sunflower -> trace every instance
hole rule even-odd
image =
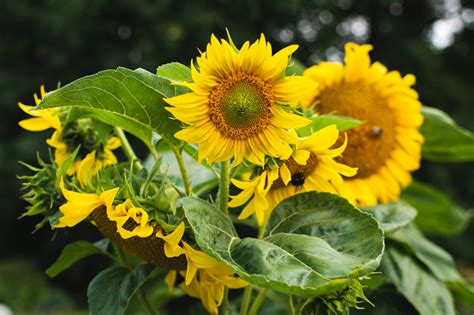
[[[289,157],[292,151],[289,143],[296,143],[296,137],[289,134],[289,129],[298,128],[308,124],[308,120],[291,112],[291,107],[281,105],[297,105],[304,95],[316,90],[317,82],[301,76],[284,77],[289,58],[298,46],[292,44],[273,55],[271,46],[262,34],[259,40],[250,45],[248,41],[238,50],[225,40],[220,41],[213,35],[204,53],[196,59],[198,69],[191,65],[193,83],[175,83],[190,88],[193,92],[166,99],[172,107],[167,108],[176,118],[190,126],[174,134],[177,138],[192,143],[197,143],[199,147],[198,157],[199,161],[207,158],[210,163],[228,160],[233,157],[238,165],[244,158],[255,164],[263,165],[265,155],[283,158]]]
[[[339,133],[335,125],[324,128],[314,133],[308,138],[301,139],[297,142],[295,151],[290,158],[279,162],[277,168],[264,172],[253,181],[247,182],[232,179],[232,183],[237,187],[243,189],[241,193],[233,197],[229,204],[230,208],[240,206],[252,199],[240,214],[239,219],[246,219],[255,212],[259,226],[263,226],[268,219],[274,207],[284,199],[299,193],[310,191],[318,191],[339,194],[343,193],[342,189],[343,177],[350,177],[356,175],[357,169],[337,162],[334,159],[340,156],[346,147],[347,141],[337,148],[332,148],[338,139]]]
[[[31,106],[19,102],[18,105],[24,112],[34,117],[26,119],[19,122],[20,127],[30,131],[43,131],[52,128],[54,131],[51,137],[46,140],[47,144],[55,149],[54,155],[55,157],[55,162],[59,167],[73,153],[77,146],[76,141],[65,141],[64,136],[64,128],[68,128],[68,124],[63,128],[60,118],[60,112],[58,108],[36,110]],[[96,174],[98,170],[105,166],[112,165],[117,163],[117,159],[112,151],[122,146],[119,138],[113,136],[108,138],[105,144],[98,143],[95,134],[92,138],[97,149],[95,150],[82,150],[82,156],[77,157],[67,171],[68,175],[72,175],[76,174],[81,186],[86,186],[90,177]],[[41,84],[40,93],[40,98],[35,92],[34,96],[35,104],[38,106],[46,94],[44,86]],[[75,130],[72,134],[74,139],[78,139],[82,142],[90,142],[89,139],[81,139]],[[79,143],[84,147],[83,143]]]
[[[357,175],[344,181],[343,185],[344,197],[356,204],[362,206],[398,200],[402,188],[407,186],[411,180],[410,172],[419,168],[421,146],[424,140],[418,129],[423,122],[423,118],[417,92],[410,87],[416,82],[413,74],[402,77],[398,71],[389,71],[379,62],[371,63],[369,52],[373,46],[348,43],[345,47],[345,65],[325,62],[307,69],[303,75],[319,83],[319,90],[301,103],[305,107],[312,107],[318,114],[331,113],[348,116],[364,121],[364,124],[348,131],[349,142],[343,156],[338,159],[341,163],[358,168]]]

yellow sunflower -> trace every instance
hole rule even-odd
[[[18,104],[19,108],[29,115],[34,116],[31,118],[25,119],[19,122],[19,126],[29,131],[43,131],[50,128],[57,129],[61,129],[61,123],[59,117],[57,108],[38,110],[34,110],[34,106],[26,105],[20,102]],[[45,90],[44,85],[41,85],[40,90],[40,98],[35,92],[34,95],[35,104],[38,105],[45,96],[46,94]]]
[[[238,165],[244,158],[256,164],[263,165],[265,155],[286,158],[292,153],[289,143],[294,143],[297,138],[289,133],[289,129],[298,128],[308,124],[308,120],[292,113],[281,105],[297,105],[304,95],[314,91],[317,85],[313,80],[300,76],[284,77],[290,55],[297,49],[297,45],[288,46],[273,55],[271,46],[262,34],[259,40],[252,44],[246,41],[238,51],[225,40],[220,41],[213,35],[204,53],[196,59],[198,70],[191,63],[193,83],[176,83],[190,88],[193,92],[173,97],[165,100],[173,107],[167,108],[175,117],[189,126],[175,134],[177,138],[199,145],[198,160],[206,159],[210,162],[226,161],[233,157]]]
[[[246,219],[255,212],[259,226],[265,225],[274,207],[284,199],[299,193],[310,191],[316,191],[342,194],[343,176],[350,177],[356,175],[357,169],[339,163],[334,160],[342,154],[346,147],[347,142],[336,148],[332,148],[338,139],[339,133],[335,125],[324,128],[314,133],[308,138],[301,139],[297,142],[295,151],[289,159],[280,162],[277,168],[264,172],[253,181],[247,182],[232,179],[232,183],[237,187],[243,189],[241,193],[233,197],[229,204],[230,208],[240,206],[252,199],[240,214],[239,219]]]
[[[358,205],[372,205],[378,202],[387,202],[399,199],[401,188],[407,186],[411,180],[410,172],[419,168],[421,147],[423,139],[417,128],[422,124],[423,118],[417,92],[410,87],[416,82],[413,74],[402,77],[398,71],[389,71],[379,62],[371,63],[369,52],[373,46],[348,43],[345,47],[345,64],[323,62],[306,70],[303,75],[319,83],[319,89],[303,102],[303,107],[313,106],[317,113],[329,113],[348,116],[364,121],[364,124],[348,131],[349,142],[343,156],[338,159],[341,163],[358,168],[357,175],[344,181],[343,185],[344,197]]]

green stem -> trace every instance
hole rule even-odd
[[[219,308],[219,315],[227,315],[229,314],[228,309],[228,289],[226,286],[224,289],[224,297],[221,305]]]
[[[191,196],[192,192],[189,176],[186,168],[184,162],[183,157],[181,151],[178,147],[171,145],[170,145],[177,161],[180,170],[184,185],[185,191],[187,196]]]
[[[262,239],[265,233],[265,225],[261,227],[259,227],[258,235],[258,239]]]
[[[268,290],[268,288],[263,288],[259,293],[255,299],[252,305],[248,314],[251,315],[257,315],[259,309],[263,301]]]
[[[121,128],[115,127],[115,131],[122,144],[122,148],[126,155],[129,160],[133,161],[138,159],[126,136],[124,132]]]
[[[245,315],[247,314],[250,303],[250,301],[252,294],[252,285],[251,287],[250,285],[245,288],[243,296],[241,305],[240,312],[241,315]]]
[[[229,186],[229,182],[230,168],[229,161],[225,161],[220,163],[220,179],[219,196],[220,210],[226,214],[228,214],[228,204]]]
[[[118,261],[120,265],[130,270],[132,269],[132,267],[128,261],[124,252],[119,246],[114,244],[114,248],[117,255]],[[137,292],[143,301],[150,315],[159,315],[159,312],[154,310],[154,309],[148,299],[145,292],[142,288],[143,287],[139,287]]]

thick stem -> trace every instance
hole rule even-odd
[[[252,305],[248,314],[251,315],[257,315],[259,309],[263,301],[268,290],[268,288],[263,288],[259,293],[255,299]]]
[[[133,161],[138,159],[126,136],[124,132],[121,128],[115,127],[115,131],[117,135],[120,140],[122,145],[122,149],[123,149],[128,159]]]
[[[252,285],[251,287],[250,285],[245,288],[243,296],[241,305],[240,312],[241,315],[245,315],[247,314],[250,303],[250,301],[252,294]]]
[[[220,177],[219,198],[220,208],[223,213],[228,214],[228,204],[229,186],[229,182],[230,168],[229,161],[225,161],[220,163]]]
[[[170,145],[177,161],[181,174],[184,185],[185,191],[187,196],[191,196],[192,192],[189,176],[186,168],[184,162],[182,154],[180,149],[175,146],[171,145]]]

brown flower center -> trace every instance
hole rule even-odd
[[[393,113],[390,109],[387,103],[387,99],[374,90],[372,86],[360,82],[352,83],[344,83],[325,89],[316,101],[316,111],[322,114],[330,113],[352,117],[366,122],[362,125],[347,131],[348,139],[348,145],[341,158],[338,158],[338,162],[354,167],[359,167],[357,175],[350,178],[365,178],[377,172],[387,161],[396,144],[395,129],[396,124]],[[342,144],[343,138],[342,133],[338,142]]]
[[[316,156],[311,152],[309,157],[305,165],[300,165],[292,158],[284,162],[288,168],[290,172],[291,176],[291,181],[287,184],[297,187],[304,185],[306,178],[312,174],[316,168],[319,162]],[[271,188],[276,189],[287,187],[281,178],[278,178],[273,184]]]
[[[259,77],[242,72],[238,72],[231,75],[219,83],[210,93],[209,110],[210,120],[214,123],[216,127],[223,135],[236,140],[244,140],[262,132],[269,123],[272,115],[270,109],[275,103],[271,86],[266,83]]]

